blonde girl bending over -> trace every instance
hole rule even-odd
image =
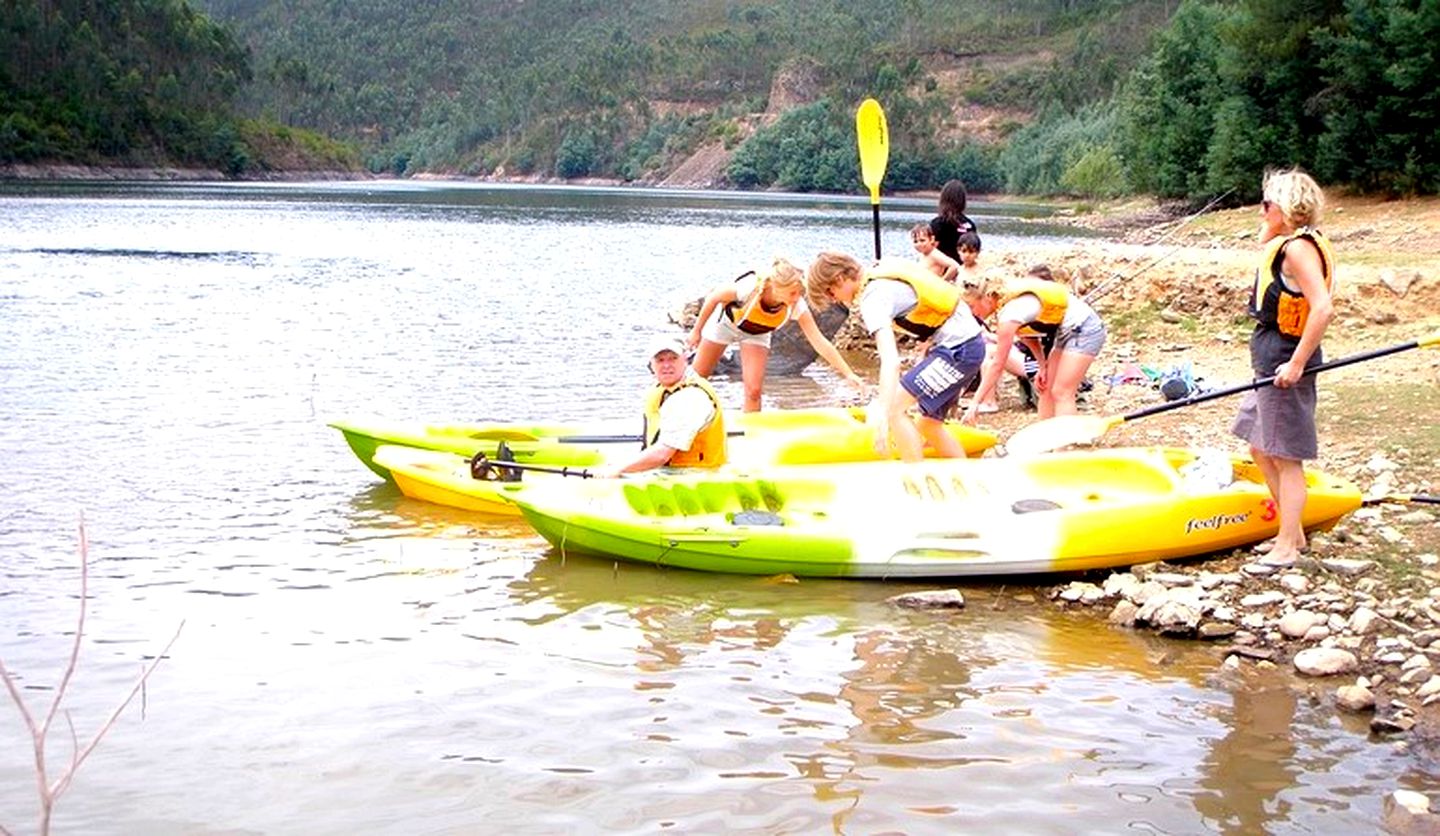
[[[701,376],[708,378],[726,347],[739,344],[746,413],[761,410],[763,386],[772,332],[793,319],[817,353],[864,397],[867,388],[819,328],[803,297],[805,289],[803,272],[786,259],[776,258],[768,268],[748,272],[714,289],[706,298],[687,342],[688,348],[697,349],[692,368]]]

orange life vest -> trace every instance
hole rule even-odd
[[[772,332],[789,320],[791,313],[791,305],[782,302],[776,309],[766,308],[762,301],[768,280],[764,278],[759,278],[753,291],[745,300],[728,303],[723,308],[725,314],[738,329],[747,333],[758,334]],[[736,278],[738,282],[756,273],[751,271]]]
[[[1065,286],[1058,283],[1041,279],[1019,278],[1005,281],[996,307],[1002,307],[1024,295],[1035,295],[1041,303],[1040,313],[1034,321],[1022,323],[1017,333],[1023,336],[1048,336],[1056,333],[1063,321],[1068,306],[1069,292]]]
[[[917,303],[914,308],[893,320],[894,326],[922,339],[929,338],[950,318],[960,303],[960,289],[954,284],[945,281],[926,268],[916,262],[896,259],[885,259],[865,271],[864,282],[880,279],[904,282],[913,289],[917,297]]]
[[[1308,227],[1304,227],[1288,236],[1278,236],[1270,241],[1262,254],[1256,273],[1249,304],[1249,314],[1265,326],[1273,328],[1286,336],[1298,339],[1303,334],[1310,310],[1308,301],[1301,292],[1287,288],[1281,276],[1285,247],[1296,238],[1304,238],[1313,242],[1321,256],[1323,280],[1328,291],[1333,286],[1334,256],[1328,241],[1319,231]]]
[[[692,467],[709,468],[718,467],[724,463],[726,456],[725,444],[726,434],[723,418],[723,411],[716,393],[705,379],[688,373],[681,381],[672,387],[654,386],[648,395],[644,419],[643,447],[649,447],[657,442],[660,432],[660,408],[668,397],[681,390],[690,387],[698,388],[706,394],[714,408],[714,416],[708,425],[697,434],[688,450],[676,450],[668,463],[671,467]]]

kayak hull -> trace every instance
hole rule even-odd
[[[517,462],[575,466],[593,465],[605,460],[605,444],[567,444],[555,442],[555,438],[589,432],[576,425],[546,424],[483,424],[427,425],[384,422],[336,421],[328,425],[340,431],[347,445],[363,464],[382,479],[393,481],[389,469],[375,461],[375,454],[381,445],[399,445],[425,450],[446,452],[470,458],[480,451],[493,458],[497,453],[499,442],[504,441]],[[633,442],[625,447],[633,449]]]
[[[383,445],[376,450],[375,459],[377,465],[388,470],[394,482],[404,495],[411,498],[460,509],[504,516],[520,516],[519,509],[498,490],[499,483],[475,480],[469,476],[469,465],[466,459],[447,452]]]
[[[1274,535],[1278,527],[1272,503],[1256,467],[1245,458],[1232,460],[1232,484],[1200,489],[1183,481],[1180,468],[1196,459],[1191,451],[1166,448],[1114,448],[1053,454],[1026,459],[934,460],[918,463],[881,462],[770,469],[749,474],[688,474],[617,480],[555,480],[502,487],[538,532],[560,550],[709,572],[860,578],[910,578],[1044,574],[1128,566],[1142,562],[1200,555],[1255,543]],[[1360,491],[1351,483],[1317,471],[1306,471],[1311,489],[1303,520],[1307,529],[1326,529],[1360,505]]]

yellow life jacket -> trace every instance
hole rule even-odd
[[[728,303],[723,308],[726,316],[742,331],[753,334],[761,334],[776,330],[790,318],[791,306],[787,303],[782,303],[774,310],[766,308],[761,301],[769,279],[762,277],[757,279],[755,289],[745,300]],[[756,273],[752,271],[737,277],[738,282]]]
[[[1296,238],[1304,238],[1313,242],[1321,256],[1323,277],[1326,288],[1330,290],[1333,284],[1334,256],[1328,241],[1319,230],[1304,227],[1288,236],[1278,236],[1270,241],[1262,253],[1249,302],[1249,313],[1263,325],[1274,329],[1283,335],[1297,339],[1303,334],[1310,310],[1309,303],[1301,292],[1289,289],[1281,279],[1285,247]]]
[[[880,279],[900,281],[909,285],[916,293],[917,303],[914,308],[893,320],[893,325],[921,339],[929,338],[947,321],[957,308],[961,299],[959,287],[943,280],[918,262],[896,259],[885,259],[865,271],[864,282]]]
[[[1069,303],[1069,291],[1064,285],[1043,279],[1017,278],[1005,281],[996,307],[1000,308],[1024,295],[1034,295],[1040,300],[1041,309],[1037,319],[1022,324],[1017,333],[1023,336],[1048,336],[1056,333],[1063,321]]]
[[[657,442],[660,432],[660,408],[668,397],[687,387],[697,387],[708,396],[714,408],[714,415],[710,423],[697,434],[688,450],[676,450],[667,465],[674,467],[696,467],[707,468],[718,467],[724,463],[726,455],[725,446],[726,434],[723,418],[723,411],[716,393],[706,379],[688,373],[681,381],[672,387],[654,386],[647,397],[644,419],[644,429],[642,447],[648,447]]]

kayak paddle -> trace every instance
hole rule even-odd
[[[501,428],[479,430],[467,433],[466,437],[477,440],[535,442],[543,442],[569,444],[639,443],[644,440],[640,434],[560,435],[539,435],[524,430]],[[729,437],[736,437],[745,435],[744,430],[730,430],[725,434]]]
[[[1128,421],[1272,385],[1276,377],[1272,375],[1251,382],[1200,393],[1183,399],[1143,408],[1126,414],[1107,416],[1083,415],[1064,415],[1041,420],[1017,431],[1005,444],[1008,454],[1030,455],[1052,451],[1073,444],[1091,444],[1110,430]],[[1305,376],[1421,347],[1431,347],[1440,343],[1440,332],[1427,338],[1355,354],[1319,364],[1305,371]]]
[[[1369,506],[1380,504],[1400,504],[1407,503],[1430,504],[1440,504],[1440,496],[1411,494],[1391,494],[1383,496],[1367,498],[1362,501],[1362,505]]]
[[[866,98],[856,112],[856,127],[862,179],[869,191],[872,206],[875,256],[877,260],[881,257],[881,241],[879,208],[880,200],[880,187],[887,166],[889,149],[887,124],[884,112],[878,101],[873,98]]]
[[[557,474],[564,476],[577,476],[583,478],[592,478],[596,475],[590,470],[517,463],[501,460],[492,460],[481,451],[469,460],[471,477],[481,481],[519,482],[522,470]]]

